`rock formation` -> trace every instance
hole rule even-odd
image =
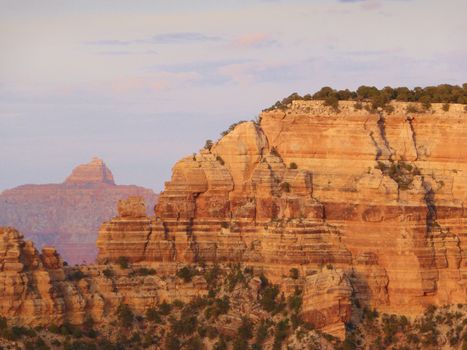
[[[210,287],[202,276],[197,276],[190,287],[172,276],[181,266],[190,264],[232,266],[237,262],[255,273],[248,283],[249,293],[261,296],[264,275],[282,291],[285,299],[300,290],[303,300],[300,311],[304,320],[336,336],[343,337],[345,323],[351,320],[354,310],[378,308],[382,312],[417,315],[428,305],[465,303],[467,298],[466,210],[467,160],[461,151],[467,143],[466,114],[463,105],[453,105],[446,111],[434,103],[430,109],[414,113],[407,103],[392,102],[393,112],[354,107],[354,102],[339,102],[339,112],[319,101],[293,101],[286,110],[276,109],[262,112],[259,123],[241,122],[211,147],[177,162],[155,209],[154,216],[146,215],[143,197],[132,196],[118,203],[118,215],[101,225],[98,240],[98,265],[76,268],[63,267],[55,251],[48,248],[40,254],[14,230],[3,230],[4,243],[0,248],[0,265],[7,273],[1,282],[2,313],[24,322],[44,322],[50,320],[35,309],[25,314],[26,308],[34,307],[53,311],[53,317],[80,323],[85,313],[100,321],[123,301],[139,312],[163,299],[184,298],[207,293]],[[127,262],[135,266],[156,267],[158,275],[133,278],[116,266]],[[229,315],[225,324],[238,325],[242,320]],[[117,278],[104,277],[108,268],[118,271]],[[100,179],[111,179],[107,172],[91,172]],[[79,271],[87,277],[78,281],[73,276]],[[172,278],[171,282],[161,279],[162,274]]]
[[[103,322],[106,315],[114,315],[117,307],[123,303],[130,305],[136,312],[143,313],[149,307],[163,300],[170,302],[176,299],[188,301],[197,296],[201,296],[207,294],[207,285],[203,278],[194,279],[192,283],[186,284],[174,277],[164,280],[156,276],[129,276],[131,270],[92,265],[77,267],[66,267],[54,248],[45,247],[40,254],[31,241],[25,241],[21,233],[14,228],[0,228],[0,315],[6,316],[11,323],[33,326],[40,324],[60,324],[67,322],[81,325],[89,314],[98,322]]]
[[[277,281],[293,267],[310,276],[311,283],[334,291],[317,304],[326,309],[316,311],[314,304],[305,302],[305,314],[319,326],[341,325],[349,317],[350,289],[361,305],[391,312],[419,313],[426,305],[465,302],[467,290],[466,214],[467,162],[461,151],[467,143],[466,116],[463,105],[453,105],[445,112],[438,103],[425,112],[412,113],[408,103],[392,102],[393,113],[354,108],[354,102],[340,102],[339,113],[319,101],[294,101],[287,109],[262,112],[259,124],[248,122],[241,123],[211,147],[179,161],[174,167],[171,181],[167,182],[156,207],[155,217],[117,217],[102,226],[98,240],[100,262],[110,262],[127,255],[132,261],[183,262],[238,262],[261,267]],[[316,275],[325,264],[344,272],[331,276]],[[305,292],[319,300],[320,292],[312,289]]]
[[[70,184],[78,184],[101,183],[106,183],[111,185],[115,185],[112,173],[101,159],[94,157],[89,163],[80,165],[75,168],[70,175],[65,181],[65,183]]]
[[[101,159],[95,158],[89,163],[80,165],[75,168],[63,184],[31,185],[24,185],[0,193],[0,225],[13,226],[25,234],[27,238],[31,239],[40,247],[47,245],[53,245],[59,250],[66,261],[72,263],[93,262],[97,253],[95,243],[99,226],[102,222],[112,217],[116,212],[116,204],[119,199],[134,195],[143,196],[149,212],[151,212],[158,196],[151,190],[137,186],[115,185],[111,172]]]

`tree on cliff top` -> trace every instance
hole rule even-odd
[[[308,94],[302,97],[296,92],[276,103],[266,110],[282,109],[286,109],[291,102],[297,100],[321,100],[325,101],[327,105],[334,107],[338,101],[346,100],[361,101],[367,101],[372,103],[372,108],[384,107],[389,102],[393,100],[408,102],[422,102],[425,109],[429,109],[432,103],[450,103],[467,104],[467,82],[461,85],[463,86],[443,84],[437,86],[417,87],[410,89],[406,87],[400,87],[394,88],[387,86],[382,89],[372,86],[360,86],[356,91],[344,90],[336,90],[329,86],[325,86],[312,95]]]

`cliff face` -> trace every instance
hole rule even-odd
[[[318,310],[313,303],[304,301],[304,315],[319,325],[342,324],[348,317],[351,294],[362,305],[397,313],[418,313],[428,304],[462,303],[466,301],[467,262],[466,214],[467,160],[462,151],[467,144],[466,115],[463,105],[451,105],[447,113],[437,103],[428,111],[412,113],[408,104],[393,102],[394,113],[356,109],[353,102],[340,102],[339,113],[317,101],[295,101],[285,110],[262,112],[259,126],[252,122],[241,123],[211,148],[181,160],[174,167],[171,181],[167,182],[159,200],[154,218],[122,215],[102,225],[98,240],[100,262],[111,261],[126,255],[131,261],[224,262],[236,261],[263,268],[267,274],[278,281],[292,268],[297,268],[312,287],[327,286],[333,293],[324,296]],[[324,265],[336,270],[337,275],[320,277]],[[319,295],[320,291],[305,285],[305,295]]]
[[[64,266],[54,249],[45,247],[41,254],[14,229],[0,229],[0,313],[19,323],[33,324],[69,321],[79,325],[87,314],[103,323],[122,302],[140,314],[163,300],[188,300],[197,295],[204,296],[211,292],[229,291],[239,303],[238,310],[256,310],[264,301],[268,285],[263,283],[262,274],[280,287],[285,299],[299,291],[303,301],[298,308],[302,318],[316,327],[340,337],[344,335],[344,324],[364,307],[375,308],[381,311],[409,315],[419,314],[428,305],[465,303],[467,298],[466,214],[467,160],[462,151],[467,143],[466,116],[463,105],[451,105],[447,113],[437,104],[427,111],[412,114],[406,103],[393,103],[394,113],[356,109],[353,102],[339,102],[339,113],[317,101],[297,101],[284,110],[274,110],[262,113],[260,123],[246,122],[240,124],[210,148],[179,161],[174,167],[171,181],[167,182],[152,217],[146,214],[144,197],[134,196],[118,201],[118,215],[101,226],[98,238],[98,264],[73,268]],[[199,272],[189,284],[174,276],[175,271],[189,263],[198,263],[198,268],[215,263],[228,271],[226,289],[213,288]],[[229,282],[238,275],[231,263],[240,263],[251,272],[244,284],[249,289],[237,297]],[[84,181],[79,173],[72,176],[74,190],[96,188]],[[91,174],[100,181],[111,181],[111,175],[102,169]],[[157,275],[138,275],[137,266],[157,269]],[[116,262],[130,261],[131,271],[119,268]],[[240,320],[242,313],[225,315]],[[255,318],[269,317],[261,311]],[[230,319],[223,326],[229,332]],[[114,185],[105,182],[100,188]]]
[[[131,270],[92,265],[77,267],[65,267],[62,260],[54,248],[44,247],[39,254],[31,241],[24,240],[23,235],[13,228],[0,228],[0,315],[5,316],[12,324],[32,325],[70,322],[74,324],[82,324],[88,315],[98,322],[105,322],[105,316],[114,315],[118,306],[123,303],[130,305],[136,312],[140,313],[163,300],[170,302],[176,299],[188,301],[195,297],[207,294],[207,285],[203,278],[195,279],[188,284],[174,277],[163,280],[157,276],[129,276]]]
[[[157,200],[157,195],[151,190],[135,186],[115,185],[111,171],[106,166],[102,160],[95,158],[89,163],[80,165],[75,168],[63,184],[31,185],[24,185],[0,193],[0,225],[13,226],[25,234],[27,238],[31,239],[40,247],[47,245],[54,245],[59,250],[66,261],[70,263],[80,263],[84,260],[88,262],[94,261],[97,251],[95,245],[98,229],[101,223],[115,215],[117,200],[133,195],[138,195],[144,198],[150,212]]]

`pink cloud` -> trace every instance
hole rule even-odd
[[[124,77],[113,80],[109,83],[111,91],[117,94],[136,93],[151,93],[183,86],[188,83],[198,80],[200,78],[199,74],[192,72],[185,72],[175,73],[161,72],[153,75],[133,77]]]
[[[270,36],[264,33],[249,33],[238,37],[234,40],[234,44],[239,47],[249,48],[250,47],[256,47],[263,46],[271,44],[275,42],[274,40],[270,38]]]

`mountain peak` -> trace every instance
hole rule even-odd
[[[68,184],[73,183],[105,183],[115,185],[112,173],[108,167],[105,164],[103,160],[97,157],[93,157],[89,163],[79,165],[73,169],[71,174],[64,182]]]

